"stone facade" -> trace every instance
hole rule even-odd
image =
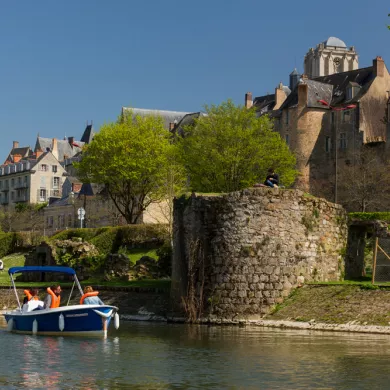
[[[372,67],[345,73],[345,79],[359,80],[359,75],[365,74],[364,81],[360,81],[361,86],[353,86],[355,82],[348,83],[343,86],[336,85],[340,76],[335,75],[313,81],[304,78],[293,93],[275,113],[275,129],[288,144],[297,157],[297,168],[300,173],[295,187],[332,201],[336,199],[336,192],[339,192],[337,201],[345,200],[335,177],[356,161],[356,157],[366,145],[376,150],[378,155],[385,160],[388,158],[388,126],[385,119],[390,81],[390,75],[382,59],[376,57]],[[320,89],[333,85],[332,101],[341,100],[338,104],[332,102],[332,107],[321,106],[318,102],[325,99],[328,103],[332,100],[321,95]],[[348,93],[355,94],[348,100]]]
[[[174,211],[174,251],[172,269],[172,296],[174,311],[178,316],[182,304],[191,293],[204,306],[204,310],[200,310],[200,317],[223,319],[235,317],[256,318],[265,314],[276,304],[281,303],[291,290],[305,281],[324,281],[339,280],[343,274],[343,265],[340,253],[346,244],[346,214],[342,207],[317,198],[307,196],[299,190],[288,190],[261,188],[255,188],[218,196],[202,196],[176,200]]]
[[[49,151],[43,153],[39,153],[26,160],[18,160],[15,162],[0,166],[0,203],[4,206],[9,206],[13,207],[18,203],[32,203],[34,204],[47,202],[52,198],[61,198],[62,186],[64,180],[65,170],[53,154]]]
[[[354,47],[347,48],[346,44],[341,40],[335,37],[331,37],[317,45],[316,48],[310,48],[305,57],[304,64],[304,70],[307,75],[312,78],[353,70],[358,68],[358,56]]]

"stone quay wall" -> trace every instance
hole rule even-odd
[[[290,294],[292,289],[305,282],[316,281],[335,281],[343,278],[344,266],[341,254],[345,251],[347,232],[346,211],[340,206],[305,194],[298,190],[252,188],[228,194],[213,196],[203,195],[177,199],[174,205],[174,247],[171,290],[172,318],[196,313],[197,319],[213,321],[237,318],[252,320],[263,316]]]

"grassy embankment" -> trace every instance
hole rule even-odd
[[[349,282],[315,284],[307,285],[302,288],[295,289],[283,303],[276,306],[273,312],[267,316],[267,319],[278,320],[307,321],[315,320],[316,322],[327,323],[340,324],[352,322],[356,324],[390,326],[390,288],[385,286],[378,286],[367,283]]]
[[[105,281],[95,278],[81,281],[81,285],[95,285],[111,287],[124,287],[169,289],[170,285],[170,280],[158,280],[144,279],[128,281],[120,281],[116,280],[112,281]],[[10,286],[10,279],[8,273],[9,268],[17,266],[23,266],[25,258],[23,253],[14,253],[7,256],[3,257],[4,269],[0,274],[0,286]],[[137,248],[126,253],[130,260],[133,264],[143,256],[149,256],[157,259],[156,250],[152,249],[150,250],[146,249],[142,250]],[[40,287],[47,287],[48,283],[46,282],[26,283],[16,281],[16,287],[29,287],[33,286]],[[65,287],[73,284],[69,282],[61,282],[61,286]]]

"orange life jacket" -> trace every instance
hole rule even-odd
[[[60,306],[60,299],[61,299],[60,295],[58,296],[57,297],[53,291],[52,291],[50,287],[47,288],[47,293],[51,295],[52,299],[50,308],[56,308]]]
[[[29,302],[31,299],[38,300],[39,300],[39,297],[35,296],[32,296],[32,295],[29,290],[24,290],[24,294],[25,294]]]
[[[85,299],[85,298],[93,296],[96,296],[100,293],[96,291],[92,291],[94,292],[85,293],[80,299],[80,304],[84,304],[83,303]]]

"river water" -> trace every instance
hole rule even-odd
[[[8,333],[5,328],[5,322],[0,320],[0,389],[231,389],[389,389],[390,336],[310,331],[296,331],[268,329],[252,327],[213,327],[131,322],[122,322],[120,330],[112,330],[106,339],[92,338],[29,336]]]

